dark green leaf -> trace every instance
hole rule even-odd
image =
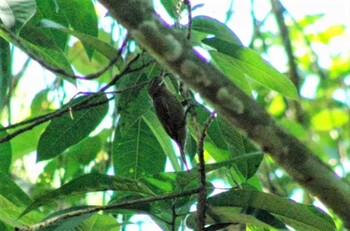
[[[89,35],[97,38],[98,32],[97,17],[95,9],[93,4],[91,0],[72,0],[68,1],[64,0],[58,0],[57,2],[59,6],[59,12],[65,15],[68,21],[71,26],[75,31]],[[83,42],[85,49],[87,53],[90,58],[92,57],[94,50],[87,43]]]
[[[0,143],[0,172],[7,173],[8,173],[11,165],[12,155],[12,147],[10,141],[8,141],[4,143]],[[0,131],[0,137],[4,137],[7,135],[6,131]],[[3,127],[1,126],[0,126],[1,129]]]
[[[70,107],[84,101],[85,99],[84,109],[71,109],[71,113],[66,113],[60,117],[53,119],[48,126],[40,138],[37,150],[37,160],[39,161],[52,158],[60,154],[65,150],[73,145],[74,145],[89,135],[100,123],[107,113],[108,109],[107,97],[104,94],[94,98],[90,98],[91,95],[79,97],[63,107],[65,108]]]
[[[0,195],[1,195],[15,205],[19,207],[21,206],[25,206],[32,202],[31,201],[31,200],[27,194],[10,178],[8,174],[1,171],[0,172]],[[0,203],[0,207],[2,207],[1,205]]]
[[[12,78],[12,57],[10,49],[10,45],[6,40],[1,37],[0,38],[0,116],[2,111],[2,110],[6,102],[7,94],[9,90]]]
[[[226,211],[230,208],[246,208],[251,207],[251,208],[264,210],[272,214],[282,221],[286,224],[298,230],[322,230],[326,231],[335,230],[335,226],[331,218],[321,211],[314,207],[296,203],[290,200],[271,194],[256,191],[249,189],[245,189],[241,190],[231,190],[214,196],[208,199],[209,206],[215,208],[216,215],[220,215],[222,220],[226,222],[237,222],[237,215],[231,214],[229,213],[223,214],[225,207]]]
[[[115,139],[113,143],[113,161],[116,174],[120,176],[127,176],[133,179],[137,179],[147,174],[157,173],[163,171],[165,166],[166,157],[159,142],[143,119],[140,119],[124,133],[121,133],[118,129],[115,135]]]
[[[54,1],[41,0],[37,0],[38,8],[37,12],[33,18],[28,24],[30,24],[34,26],[37,26],[39,30],[44,32],[50,39],[49,41],[56,44],[61,50],[65,50],[67,45],[68,40],[68,36],[66,33],[56,30],[39,27],[38,26],[43,19],[48,20],[54,21],[54,22],[64,26],[68,27],[69,24],[67,19],[66,19],[65,15],[60,12],[58,12],[58,6],[56,2]]]
[[[97,136],[93,136],[95,137],[88,137],[83,140],[76,145],[75,145],[66,152],[65,153],[68,157],[75,160],[76,164],[83,165],[88,165],[96,156],[101,149],[102,147],[102,143],[101,139]]]

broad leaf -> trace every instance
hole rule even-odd
[[[88,136],[100,123],[107,113],[108,109],[107,97],[103,94],[91,99],[91,95],[80,97],[65,105],[64,108],[71,108],[70,112],[52,120],[40,138],[37,150],[37,161],[53,158],[61,153],[68,148],[76,144],[80,141]],[[74,109],[80,102],[85,102],[84,109]]]
[[[165,131],[154,112],[150,110],[148,112],[143,115],[143,118],[146,123],[151,130],[153,134],[157,139],[163,151],[169,159],[172,164],[173,168],[177,171],[178,171],[182,170],[179,164],[179,157],[176,153],[173,146],[171,139]]]
[[[241,42],[235,33],[226,25],[217,20],[216,19],[205,16],[198,16],[193,18],[192,23],[192,29],[201,32],[205,33],[209,36],[213,36],[213,35],[217,38],[227,42],[230,43],[240,46],[242,46]]]
[[[35,211],[30,212],[26,217],[19,218],[20,215],[24,208],[25,207],[16,205],[2,195],[0,195],[0,221],[4,222],[4,223],[13,227],[20,227],[24,228],[24,226],[32,225],[36,223],[42,221],[43,217],[39,212]]]
[[[57,0],[59,7],[58,11],[66,16],[67,20],[71,26],[75,31],[89,35],[97,38],[98,32],[97,17],[95,9],[93,4],[91,0],[72,0],[68,1],[64,0]],[[83,42],[86,51],[89,57],[91,58],[93,54],[94,49],[93,49],[87,44]]]
[[[136,180],[146,174],[152,174],[164,171],[166,157],[163,152],[163,150],[159,142],[143,119],[140,119],[124,133],[121,133],[118,129],[115,135],[115,139],[113,143],[113,160],[115,171],[118,176],[126,176]]]
[[[9,177],[9,175],[1,171],[0,172],[0,195],[1,195],[15,205],[19,207],[20,206],[25,206],[32,202],[31,201],[31,200],[27,194]],[[0,208],[2,207],[0,203]]]
[[[73,74],[70,64],[63,53],[55,44],[51,44],[47,45],[47,39],[49,40],[45,34],[38,30],[33,28],[31,32],[27,34],[24,33],[23,36],[27,38],[25,39],[19,36],[16,36],[10,32],[3,29],[0,24],[0,35],[25,52],[32,57],[33,57],[44,65],[61,72],[63,71],[69,74]],[[75,84],[75,79],[68,78],[64,75],[58,75],[61,77]],[[36,36],[39,38],[47,38],[46,39],[35,40]],[[34,41],[36,42],[33,44],[28,41]],[[44,42],[42,43],[39,42],[44,40]],[[38,43],[39,45],[33,45]]]
[[[256,52],[248,48],[243,47],[217,38],[211,38],[203,41],[206,44],[216,49],[218,51],[211,51],[210,53],[215,61],[219,67],[225,67],[225,65],[230,65],[237,68],[234,69],[242,73],[242,74],[247,76],[264,86],[280,93],[285,96],[290,98],[297,99],[297,91],[294,85],[287,77],[283,75],[274,68],[260,57]]]
[[[226,211],[236,208],[251,208],[266,211],[275,216],[286,224],[298,230],[322,230],[326,231],[335,230],[335,226],[332,220],[328,215],[314,207],[296,203],[290,200],[271,194],[256,191],[249,189],[244,189],[242,190],[232,190],[214,196],[208,199],[208,203],[211,209],[212,213],[220,218],[222,222],[230,222],[235,223],[241,214],[241,212],[236,210],[236,212],[228,213]],[[258,217],[254,216],[255,220]],[[269,224],[266,221],[264,223]],[[271,219],[267,217],[266,219]],[[247,221],[248,225],[249,221]]]

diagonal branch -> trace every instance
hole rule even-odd
[[[344,222],[346,227],[350,228],[350,187],[343,180],[338,177],[315,155],[300,141],[280,128],[267,112],[263,109],[251,98],[229,80],[211,64],[203,60],[193,49],[183,34],[175,29],[164,26],[156,16],[150,0],[99,0],[110,12],[113,17],[128,30],[138,43],[142,46],[165,67],[175,73],[186,83],[212,105],[218,113],[224,115],[227,119],[244,132],[266,152],[297,181],[336,213]]]

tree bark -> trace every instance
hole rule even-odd
[[[229,80],[211,64],[207,62],[193,50],[185,35],[174,28],[170,28],[157,17],[149,0],[99,0],[110,12],[113,17],[130,32],[134,39],[165,67],[176,74],[195,91],[199,92],[201,96],[214,107],[217,112],[223,115],[249,137],[261,146],[262,150],[268,153],[297,182],[308,190],[330,208],[343,220],[346,227],[350,229],[350,187],[341,179],[334,174],[327,165],[326,165],[301,142],[278,126],[272,117],[251,98]]]

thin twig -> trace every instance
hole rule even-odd
[[[127,73],[138,71],[146,66],[142,64],[142,66],[135,69],[130,69],[130,66],[137,60],[139,56],[137,56],[132,60],[130,61],[122,72],[116,75],[115,76],[111,81],[102,88],[100,89],[98,93],[95,93],[75,105],[72,106],[68,108],[63,108],[54,112],[41,116],[18,123],[17,124],[8,126],[0,129],[0,131],[6,130],[18,127],[26,124],[30,124],[23,128],[21,128],[1,138],[0,139],[0,143],[3,143],[8,141],[21,134],[34,128],[35,127],[52,119],[61,116],[66,113],[73,109],[75,110],[88,102],[97,96],[102,93],[110,87],[114,85],[118,79],[119,79]]]
[[[198,140],[198,156],[199,160],[198,169],[200,177],[199,186],[200,191],[199,191],[198,195],[197,208],[197,216],[196,229],[197,231],[204,230],[205,225],[206,209],[206,198],[207,194],[206,183],[205,164],[204,155],[204,141],[206,136],[206,132],[213,119],[215,118],[215,113],[211,113],[211,114],[205,122],[202,131]]]
[[[147,198],[132,200],[120,203],[103,206],[97,206],[71,212],[51,218],[37,224],[31,226],[17,229],[20,231],[32,231],[44,228],[49,226],[57,222],[71,218],[80,216],[86,214],[95,213],[101,211],[114,210],[114,209],[130,207],[134,205],[139,205],[141,204],[154,202],[164,200],[178,198],[198,193],[199,189],[197,188],[181,192],[161,195],[155,197]]]

